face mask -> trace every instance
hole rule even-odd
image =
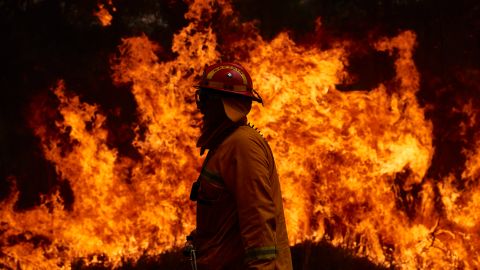
[[[199,110],[203,115],[203,123],[202,130],[206,130],[209,129],[214,128],[222,123],[225,119],[225,112],[224,112],[222,100],[220,95],[213,93],[207,93],[203,90],[197,90],[195,94],[196,94],[196,103]]]

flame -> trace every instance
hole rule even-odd
[[[97,8],[98,6],[98,11],[95,11],[94,14],[98,19],[102,25],[103,27],[111,25],[111,20],[112,22],[113,17],[109,11],[104,4],[100,3],[98,3]],[[107,4],[113,11],[116,11],[115,6],[114,8],[112,0],[109,0]]]
[[[392,38],[383,38],[369,45],[379,51],[387,52],[394,62],[396,75],[392,82],[379,84],[375,89],[360,89],[348,93],[337,90],[335,86],[350,75],[346,71],[349,47],[355,45],[348,41],[338,41],[328,50],[297,45],[287,33],[282,33],[270,41],[263,40],[250,23],[239,23],[229,2],[219,1],[217,11],[209,1],[197,0],[191,3],[185,17],[190,23],[173,37],[172,51],[179,56],[170,61],[161,61],[158,56],[162,48],[146,36],[124,38],[119,46],[119,56],[112,60],[112,81],[118,85],[129,84],[138,107],[138,121],[132,128],[136,136],[132,144],[141,156],[138,160],[122,155],[107,143],[109,131],[105,124],[108,114],[97,105],[87,103],[67,90],[68,86],[61,79],[53,90],[58,102],[58,119],[54,121],[53,135],[41,111],[32,116],[31,125],[43,148],[45,158],[54,164],[59,178],[69,180],[75,199],[72,209],[66,209],[58,192],[44,198],[40,206],[25,212],[14,211],[17,192],[0,204],[2,230],[0,234],[2,252],[0,263],[13,268],[19,265],[25,269],[70,269],[73,261],[81,257],[89,264],[101,262],[112,267],[119,266],[126,259],[138,260],[142,255],[156,255],[183,244],[184,238],[194,227],[194,205],[188,201],[189,187],[196,177],[201,163],[195,145],[199,115],[194,106],[192,86],[205,65],[213,63],[223,56],[220,51],[229,52],[251,72],[256,89],[264,96],[265,107],[254,106],[250,118],[262,131],[274,151],[281,182],[290,241],[292,245],[307,240],[329,240],[333,245],[346,248],[379,264],[400,269],[475,269],[480,267],[478,250],[480,217],[475,211],[480,205],[477,180],[480,174],[480,138],[474,150],[466,150],[467,160],[462,178],[470,180],[471,189],[457,189],[453,176],[446,179],[430,179],[425,176],[433,157],[432,123],[424,118],[424,111],[416,99],[420,78],[412,57],[416,41],[415,32],[405,31]],[[254,30],[227,45],[219,46],[216,31],[203,21],[209,20],[214,12],[219,12],[240,29]],[[464,110],[476,115],[474,108],[468,106]],[[441,210],[437,207],[438,195],[443,206]],[[14,243],[7,240],[24,237]]]

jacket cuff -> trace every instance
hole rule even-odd
[[[246,252],[245,257],[245,261],[248,262],[253,260],[266,259],[274,259],[276,258],[277,250],[275,246],[266,246],[262,247],[249,249]]]

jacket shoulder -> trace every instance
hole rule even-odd
[[[221,145],[227,146],[231,146],[235,145],[240,146],[248,146],[253,147],[258,146],[262,148],[264,147],[266,143],[264,139],[257,131],[252,128],[248,126],[240,126],[229,136],[225,140]]]
[[[229,136],[222,142],[218,149],[222,157],[233,156],[244,156],[253,155],[258,157],[263,156],[268,159],[272,159],[273,157],[270,148],[265,140],[259,132],[252,128],[248,126],[240,126]]]

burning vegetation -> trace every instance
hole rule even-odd
[[[142,1],[135,3],[76,1],[55,3],[46,1],[1,4],[7,42],[2,50],[6,60],[0,81],[3,91],[1,124],[2,162],[0,214],[0,268],[13,269],[157,269],[184,269],[188,266],[177,252],[194,226],[194,204],[188,200],[189,187],[197,177],[201,162],[195,143],[201,118],[196,110],[192,88],[204,67],[220,59],[241,62],[251,72],[255,89],[264,97],[265,107],[253,107],[250,119],[262,132],[274,151],[281,182],[287,223],[295,269],[480,269],[480,113],[479,49],[468,42],[480,43],[479,3],[454,7],[460,13],[451,17],[453,34],[455,24],[468,23],[472,32],[465,30],[455,46],[448,42],[438,49],[440,31],[429,32],[428,21],[414,16],[443,14],[443,6],[434,8],[434,1],[399,1],[393,4],[382,1],[361,5],[346,1],[293,1],[290,5],[280,4],[267,13],[269,2],[191,0],[187,1]],[[294,11],[289,25],[279,18]],[[35,32],[37,20],[48,31]],[[366,12],[372,18],[353,12],[358,9]]]

